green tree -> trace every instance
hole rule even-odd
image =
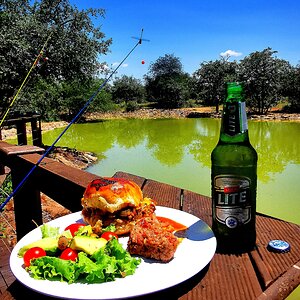
[[[61,102],[60,111],[64,113],[66,119],[70,119],[75,116],[90,98],[92,97],[103,82],[103,79],[96,78],[92,78],[84,81],[76,79],[62,82],[61,87],[61,91],[60,96],[62,100]],[[113,109],[114,105],[112,101],[111,94],[109,91],[109,86],[105,86],[95,97],[93,101],[88,109],[89,112],[102,111],[108,111]]]
[[[0,6],[0,22],[1,26],[0,45],[0,92],[3,98],[0,109],[4,109],[21,84],[43,45],[49,39],[42,57],[32,73],[28,82],[29,86],[36,83],[37,77],[50,79],[54,81],[69,80],[74,78],[85,79],[97,74],[102,68],[98,60],[100,55],[106,54],[112,39],[106,39],[104,34],[99,27],[94,27],[92,19],[105,16],[105,11],[101,9],[91,9],[81,10],[70,4],[69,0],[54,0],[26,1],[2,0]],[[27,102],[23,99],[23,105]]]
[[[284,96],[288,97],[288,105],[285,109],[292,112],[299,112],[300,110],[300,64],[299,64],[295,67],[291,66],[289,71],[287,74],[286,82],[284,83],[282,92]]]
[[[172,54],[167,54],[163,57],[159,57],[156,62],[150,64],[149,73],[145,76],[146,88],[147,94],[150,100],[157,101],[160,107],[172,108],[176,108],[185,106],[189,99],[190,95],[190,91],[189,87],[190,81],[190,76],[186,73],[183,72],[183,68],[180,59]]]
[[[205,105],[212,105],[216,106],[216,112],[219,112],[219,106],[220,102],[224,99],[226,90],[225,83],[229,81],[234,81],[236,78],[237,62],[228,62],[228,60],[223,58],[213,61],[205,62],[201,63],[199,69],[193,73],[194,85],[194,89],[200,99],[202,99]]]
[[[41,115],[42,119],[48,121],[55,121],[59,120],[60,112],[62,104],[61,91],[61,84],[53,81],[41,78],[37,78],[35,85],[25,92],[23,97],[15,104],[14,110],[18,113],[24,114],[28,112],[35,112]],[[24,98],[27,101],[23,101]]]
[[[125,102],[126,108],[128,110],[132,110],[136,108],[137,107],[137,103],[141,103],[144,102],[145,98],[145,89],[141,81],[141,80],[135,78],[131,76],[129,76],[123,75],[122,77],[118,78],[113,82],[112,91],[112,97],[114,102],[120,104],[124,102]]]
[[[282,85],[285,80],[286,75],[289,71],[289,63],[283,60],[281,60],[272,56],[278,51],[274,51],[270,48],[266,48],[262,52],[257,51],[244,58],[239,65],[239,77],[242,82],[244,82],[247,101],[247,106],[256,113],[262,114],[266,113],[281,100],[282,90]]]

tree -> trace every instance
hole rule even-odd
[[[158,58],[155,62],[150,64],[149,76],[153,78],[154,78],[165,75],[179,74],[183,73],[183,67],[181,62],[179,58],[174,56],[173,54],[166,54],[165,56],[161,57]]]
[[[97,78],[94,78],[83,81],[79,81],[75,79],[74,80],[64,81],[61,84],[61,91],[60,95],[62,100],[60,110],[65,113],[65,118],[70,119],[74,117],[91,97],[92,97],[104,81],[105,80]],[[102,111],[106,111],[113,110],[114,106],[111,95],[109,91],[109,87],[107,84],[95,97],[92,102],[88,109],[89,112]]]
[[[8,0],[3,0],[0,5],[0,22],[1,26],[0,45],[0,92],[3,98],[0,108],[5,108],[25,77],[31,66],[45,42],[47,41],[45,50],[43,54],[31,75],[31,80],[27,81],[29,86],[37,82],[37,78],[47,78],[54,81],[69,80],[76,78],[84,80],[93,76],[102,68],[98,60],[100,55],[106,54],[112,39],[105,39],[105,35],[101,32],[100,27],[94,27],[92,18],[104,17],[105,11],[101,9],[93,9],[79,10],[70,4],[69,0],[37,0],[33,1],[25,0],[20,1]],[[27,102],[23,98],[23,105]]]
[[[286,80],[283,85],[283,90],[282,92],[284,96],[288,97],[288,106],[284,109],[294,112],[299,112],[300,110],[300,64],[299,64],[295,67],[290,66],[290,70],[287,74]]]
[[[270,108],[276,105],[280,101],[282,93],[282,83],[289,70],[289,63],[272,56],[278,51],[274,51],[270,48],[266,48],[262,52],[257,51],[244,58],[239,65],[239,77],[242,82],[244,82],[245,88],[245,92],[247,99],[247,106],[252,109],[255,113],[264,114],[268,112]]]
[[[34,112],[40,114],[43,120],[50,121],[55,121],[59,120],[62,103],[63,101],[61,97],[61,84],[42,78],[38,78],[33,86],[23,94],[23,98],[15,104],[14,110],[19,114],[25,114],[28,112]],[[23,105],[22,99],[26,99],[26,105]]]
[[[205,105],[216,105],[216,112],[219,112],[219,104],[224,98],[226,94],[226,90],[225,83],[228,81],[235,81],[236,77],[237,62],[228,62],[226,59],[222,58],[218,60],[201,63],[200,68],[193,74],[194,84],[195,85],[194,89],[197,93],[199,98],[203,100]]]
[[[159,57],[156,62],[152,63],[148,73],[145,77],[147,94],[149,98],[158,102],[159,107],[175,108],[182,107],[186,104],[189,99],[190,93],[189,88],[189,84],[190,76],[186,73],[183,72],[183,68],[180,59],[172,54],[167,54],[163,57]]]
[[[145,99],[145,90],[143,85],[140,80],[130,76],[123,75],[122,77],[116,79],[113,84],[112,91],[112,97],[115,103],[119,103],[125,102],[126,107],[130,110],[134,109],[137,105],[137,103],[142,103]]]

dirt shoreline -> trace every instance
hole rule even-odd
[[[87,122],[94,122],[98,120],[127,119],[126,118],[152,119],[171,118],[179,119],[184,118],[220,118],[222,113],[216,113],[214,107],[200,107],[196,108],[168,109],[141,109],[131,112],[123,112],[119,111],[100,113],[86,113],[83,119]],[[283,113],[277,110],[272,110],[271,112],[265,115],[260,115],[248,114],[248,120],[267,121],[293,121],[300,122],[300,114],[296,113]],[[44,132],[58,128],[67,126],[69,122],[61,121],[56,122],[41,122],[42,132]],[[11,139],[16,139],[16,128],[4,128],[2,131],[2,140]],[[31,135],[31,129],[29,125],[26,132]]]

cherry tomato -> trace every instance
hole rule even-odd
[[[39,257],[46,256],[46,254],[45,250],[39,247],[33,247],[29,249],[25,252],[25,253],[23,257],[24,262],[25,266],[25,267],[29,267],[30,265],[31,260]]]
[[[73,223],[75,224],[71,224],[65,228],[65,232],[66,230],[70,230],[70,231],[73,237],[74,235],[75,237],[75,233],[81,228],[85,226],[85,224],[79,223]]]
[[[70,260],[74,261],[76,260],[78,256],[77,251],[70,248],[67,248],[61,253],[60,258],[66,260]]]
[[[107,240],[109,240],[113,238],[114,236],[117,240],[118,239],[118,235],[113,232],[109,231],[105,232],[100,236],[103,238]]]

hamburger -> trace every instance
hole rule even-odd
[[[96,179],[89,183],[85,191],[81,200],[82,208],[82,216],[84,221],[92,226],[94,232],[101,233],[102,229],[110,225],[114,225],[116,229],[115,234],[122,235],[129,233],[135,224],[136,221],[140,218],[153,215],[155,210],[155,204],[153,200],[149,198],[144,198],[141,189],[135,182],[120,178],[101,177]]]

